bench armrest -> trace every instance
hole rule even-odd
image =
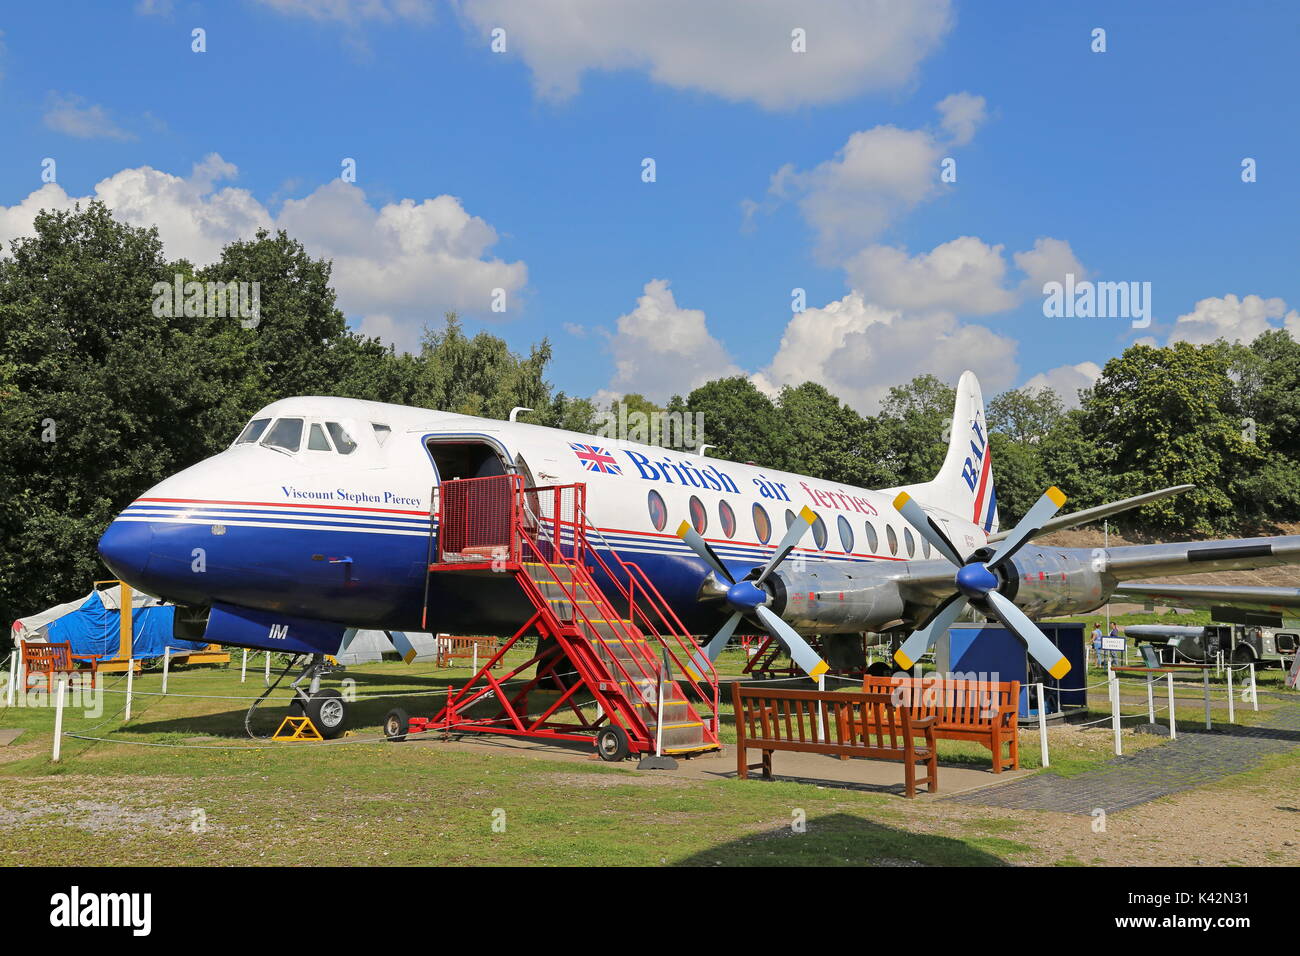
[[[926,729],[936,722],[938,718],[933,715],[927,717],[916,719],[910,722],[911,729]]]

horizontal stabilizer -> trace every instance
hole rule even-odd
[[[1033,537],[1040,537],[1045,534],[1101,520],[1122,512],[1188,491],[1195,487],[1193,484],[1184,484],[1139,495],[1054,518],[1044,523]],[[989,543],[998,541],[1005,537],[1010,531],[1000,531],[989,536]]]

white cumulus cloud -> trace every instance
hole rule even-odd
[[[968,141],[983,118],[983,98],[964,93],[948,97],[939,104],[940,131],[881,125],[853,133],[834,157],[802,172],[789,163],[772,175],[769,185],[769,204],[793,199],[797,204],[804,219],[817,234],[817,253],[823,261],[838,263],[880,235],[888,226],[922,202],[936,196],[940,190],[940,163],[951,146]],[[751,201],[741,204],[748,224],[759,205]]]
[[[1300,314],[1294,309],[1288,310],[1284,300],[1276,297],[1266,299],[1258,295],[1250,294],[1240,298],[1232,293],[1221,297],[1210,297],[1197,301],[1192,312],[1178,316],[1168,342],[1186,341],[1195,344],[1208,344],[1221,338],[1231,342],[1249,342],[1262,333],[1277,327],[1273,320],[1282,319],[1281,326],[1300,339]]]
[[[757,386],[772,394],[783,385],[797,385],[805,381],[818,382],[862,413],[875,413],[890,386],[908,383],[915,375],[927,373],[954,383],[964,369],[974,369],[989,394],[1006,388],[1016,375],[1016,342],[979,325],[961,324],[952,313],[940,310],[910,313],[868,302],[855,292],[840,300],[795,315],[788,324],[772,362],[753,378]]]
[[[485,38],[497,27],[506,31],[508,53],[518,54],[533,72],[535,88],[541,97],[560,101],[576,94],[585,71],[640,70],[662,85],[707,92],[734,101],[751,101],[771,110],[842,100],[864,92],[893,89],[910,82],[918,65],[949,31],[953,20],[948,0],[910,0],[904,4],[880,0],[821,0],[814,4],[792,4],[785,0],[658,0],[648,3],[596,0],[461,0],[457,8]],[[796,29],[806,38],[806,52],[794,52]],[[272,0],[277,4],[321,4],[325,0]]]
[[[1061,366],[1033,376],[1020,388],[1025,392],[1034,392],[1042,388],[1050,388],[1060,396],[1066,409],[1080,407],[1079,390],[1093,386],[1102,373],[1102,367],[1090,360],[1073,365]]]
[[[985,314],[1008,310],[1017,304],[1018,296],[1005,286],[1007,267],[1002,245],[990,246],[976,237],[964,236],[943,243],[927,253],[910,256],[903,249],[880,245],[869,246],[850,260],[845,267],[852,288],[883,306],[913,310],[944,309],[963,314]]]
[[[598,398],[636,392],[658,401],[665,401],[674,394],[684,394],[712,379],[742,374],[722,344],[708,331],[705,314],[702,310],[679,307],[666,279],[653,279],[646,284],[634,310],[618,318],[615,332],[609,335],[608,344],[614,363],[614,374],[609,387]]]
[[[521,261],[507,262],[489,253],[499,237],[491,225],[466,211],[458,198],[446,194],[420,201],[405,199],[374,208],[359,187],[334,179],[301,199],[286,201],[277,216],[247,190],[216,185],[237,175],[237,168],[214,153],[193,167],[190,177],[181,177],[145,166],[123,170],[97,183],[91,196],[71,197],[57,184],[47,184],[11,207],[0,206],[0,244],[32,232],[35,215],[41,209],[67,209],[99,198],[120,218],[137,226],[157,226],[167,254],[202,266],[218,259],[223,246],[234,240],[251,238],[258,228],[284,229],[313,255],[334,260],[333,283],[343,312],[361,320],[362,328],[408,350],[416,347],[424,322],[437,322],[448,308],[492,318],[494,300],[504,296],[505,318],[519,313],[518,297],[527,284],[527,266]]]

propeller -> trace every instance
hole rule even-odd
[[[724,599],[734,612],[703,649],[709,661],[715,660],[732,636],[742,619],[748,615],[756,618],[766,631],[785,645],[796,664],[815,680],[830,668],[798,632],[767,607],[771,596],[762,584],[790,553],[818,518],[806,505],[787,530],[773,554],[755,578],[737,581],[705,540],[686,520],[678,528],[678,535],[710,568],[715,576],[728,585]],[[702,672],[707,668],[703,660],[695,659],[693,669]]]
[[[1000,542],[986,561],[963,561],[945,533],[906,492],[899,494],[893,504],[904,519],[958,569],[955,576],[956,593],[949,597],[895,652],[895,661],[906,671],[933,645],[939,635],[946,631],[969,604],[988,610],[1024,642],[1030,654],[1057,680],[1070,671],[1070,664],[1053,643],[1023,611],[997,590],[999,581],[994,569],[1012,556],[1035,536],[1066,502],[1066,496],[1054,485],[1033,505],[1018,524]]]

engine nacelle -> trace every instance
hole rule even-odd
[[[1001,594],[1012,600],[1031,618],[1088,612],[1104,604],[1112,583],[1104,572],[1104,562],[1095,561],[1089,552],[1080,550],[1045,549],[1027,545],[996,570],[1003,584],[998,589]]]
[[[851,570],[822,564],[815,570],[797,570],[779,569],[769,578],[774,596],[772,610],[801,632],[838,633],[871,630],[902,617],[904,602],[898,583],[896,569],[882,565],[854,565]]]

